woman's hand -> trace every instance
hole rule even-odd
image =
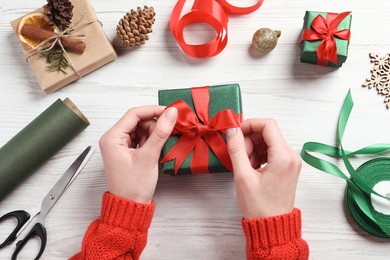
[[[298,178],[301,168],[301,159],[288,144],[282,135],[276,122],[271,119],[250,119],[245,121],[241,124],[241,128],[232,128],[227,130],[226,134],[229,153],[232,161],[238,201],[244,218],[249,219],[262,218],[289,213],[293,210],[294,206],[295,195]]]
[[[145,106],[143,107],[131,108],[115,125],[102,136],[99,142],[108,181],[109,192],[117,196],[132,200],[139,203],[151,203],[154,194],[158,178],[158,162],[162,147],[170,135],[174,127],[177,116],[177,108],[170,108],[166,110],[164,106]]]

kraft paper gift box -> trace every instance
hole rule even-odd
[[[100,22],[97,17],[91,4],[88,0],[73,0],[73,14],[72,23],[75,29],[70,35],[83,35],[83,40],[86,44],[86,48],[83,54],[74,53],[67,51],[67,55],[73,65],[74,64],[75,72],[70,66],[65,70],[66,74],[57,71],[53,72],[48,71],[45,58],[40,58],[38,54],[31,56],[27,59],[33,73],[41,89],[47,93],[53,92],[63,87],[85,75],[116,59],[117,56],[113,47],[107,38]],[[20,20],[24,17],[21,17],[10,23],[16,33]],[[20,42],[24,51],[28,51],[31,48],[25,44]],[[43,12],[43,7],[32,12]],[[30,56],[26,52],[26,57]]]
[[[208,93],[210,99],[208,105],[209,117],[210,121],[219,112],[225,110],[231,110],[237,119],[238,125],[242,120],[242,109],[240,88],[238,84],[229,84],[225,85],[211,86],[200,88],[193,88],[165,90],[160,90],[158,94],[159,98],[159,104],[162,105],[167,106],[182,99],[190,108],[192,113],[198,114],[200,112],[195,109],[194,101],[194,97],[192,93],[193,89],[202,89]],[[207,164],[202,166],[200,170],[195,168],[192,164],[192,160],[194,153],[193,149],[191,152],[185,159],[176,173],[175,172],[175,163],[177,159],[170,160],[162,163],[162,169],[164,173],[175,174],[205,173],[224,172],[229,172],[230,170],[219,160],[210,145],[208,148],[208,158],[203,157],[200,163]],[[182,135],[181,134],[170,136],[162,150],[162,158],[164,158],[178,142]],[[222,137],[222,141],[226,143],[224,133],[224,131],[220,131]]]

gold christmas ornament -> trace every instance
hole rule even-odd
[[[252,43],[256,50],[260,53],[267,53],[273,50],[276,46],[278,39],[281,35],[281,31],[277,30],[273,30],[268,28],[261,28],[255,32],[252,39]]]
[[[119,40],[124,46],[129,48],[138,47],[146,42],[149,38],[148,34],[152,32],[152,26],[155,21],[155,12],[153,7],[144,6],[144,8],[139,7],[135,10],[131,9],[119,22],[117,26],[117,36]]]

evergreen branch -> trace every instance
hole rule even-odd
[[[40,56],[41,58],[45,58],[46,62],[48,65],[47,67],[48,71],[53,72],[60,71],[65,74],[68,74],[65,70],[69,65],[67,60],[61,47],[56,45],[52,49],[42,52]]]

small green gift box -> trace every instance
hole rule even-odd
[[[230,158],[227,152],[227,147],[224,134],[226,129],[239,126],[242,120],[242,112],[240,88],[238,84],[223,85],[193,88],[165,90],[160,90],[158,94],[159,98],[159,104],[166,106],[175,106],[178,110],[178,117],[174,131],[165,144],[162,150],[162,169],[164,173],[175,174],[206,173],[227,172],[231,171],[231,165]]]
[[[349,12],[339,13],[341,14],[333,13],[306,11],[300,47],[300,58],[301,62],[315,64],[332,67],[341,67],[346,60],[348,55],[348,49],[350,37],[350,29],[352,16]]]

